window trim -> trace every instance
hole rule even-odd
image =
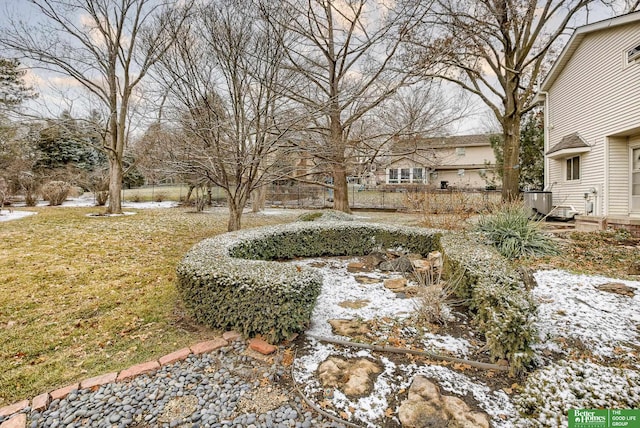
[[[390,184],[398,184],[399,182],[399,169],[397,168],[389,168],[387,174],[387,183]],[[392,172],[394,172],[395,177],[393,179],[392,176]]]
[[[566,182],[580,182],[582,175],[581,171],[582,167],[582,163],[581,156],[577,154],[577,156],[568,157],[564,159],[565,169],[564,174]],[[575,161],[577,158],[577,177],[575,177]],[[571,163],[571,167],[569,166]]]

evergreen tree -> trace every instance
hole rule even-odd
[[[34,98],[36,95],[32,88],[26,85],[23,79],[26,71],[20,68],[20,62],[16,59],[12,59],[0,58],[0,112],[5,109],[17,106],[27,99]]]
[[[58,119],[48,120],[45,126],[41,129],[37,144],[40,156],[35,168],[39,171],[52,170],[67,167],[72,167],[87,172],[93,171],[100,166],[106,164],[106,156],[100,152],[92,135],[87,134],[87,130],[80,126],[77,120],[73,118],[69,112],[65,110]]]
[[[520,163],[519,188],[524,190],[531,189],[542,189],[544,184],[544,120],[542,111],[534,111],[524,116],[521,126],[520,135],[519,155]],[[503,141],[501,137],[497,135],[490,138],[491,143],[496,159],[496,170],[502,180],[502,175],[504,158],[503,153]]]

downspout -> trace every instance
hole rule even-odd
[[[551,191],[554,183],[550,183],[549,174],[549,161],[546,152],[548,151],[549,141],[549,125],[550,121],[549,100],[549,95],[547,91],[541,91],[537,92],[544,97],[544,105],[543,109],[544,113],[544,130],[543,134],[544,142],[543,154],[544,158],[544,186],[543,191]]]

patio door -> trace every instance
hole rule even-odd
[[[631,198],[630,204],[632,213],[636,213],[640,214],[640,147],[631,149]]]

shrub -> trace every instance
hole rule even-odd
[[[481,244],[478,235],[468,234],[450,234],[443,237],[441,243],[445,256],[445,272],[448,277],[455,277],[456,294],[468,300],[470,308],[475,312],[474,321],[480,331],[484,334],[491,357],[495,360],[502,359],[509,361],[512,375],[518,374],[533,364],[534,358],[532,346],[537,340],[536,330],[534,326],[536,307],[531,296],[515,271],[501,255],[492,247]]]
[[[530,211],[520,204],[507,204],[493,214],[480,217],[477,226],[477,230],[483,233],[489,243],[495,246],[502,255],[511,260],[527,256],[557,255],[558,250],[554,242],[540,229],[540,223],[529,219]]]
[[[302,214],[297,218],[297,221],[307,222],[318,221],[353,221],[355,216],[339,211],[330,209],[328,210],[313,211],[308,213]]]
[[[426,229],[404,228],[348,222],[298,222],[292,224],[233,232],[202,241],[189,251],[177,268],[178,288],[187,308],[196,320],[216,328],[233,328],[247,335],[260,334],[272,341],[279,341],[292,333],[304,331],[310,319],[312,310],[320,290],[322,278],[314,269],[268,261],[286,259],[332,255],[364,255],[377,248],[384,247],[405,247],[416,253],[426,254],[437,246],[439,234]]]
[[[49,202],[50,205],[55,206],[61,205],[67,198],[71,189],[71,187],[69,183],[62,181],[51,181],[42,186],[41,193],[44,200]]]
[[[163,192],[157,192],[156,194],[155,192],[154,198],[153,198],[155,202],[162,202],[167,199],[167,194]]]

